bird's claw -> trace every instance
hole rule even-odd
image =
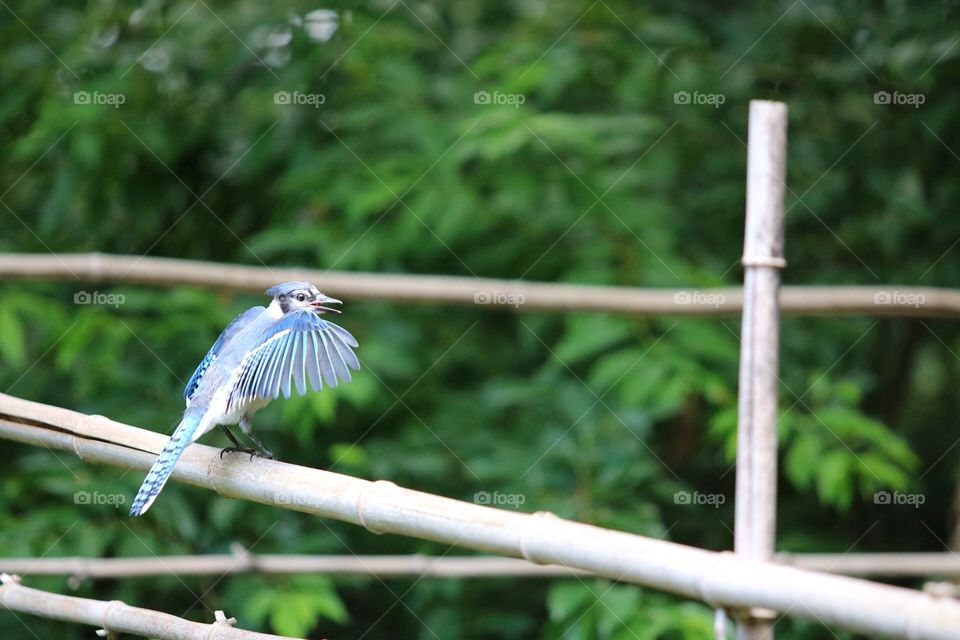
[[[224,453],[246,453],[250,455],[251,461],[258,452],[256,450],[248,448],[238,447],[228,447],[220,450],[220,457],[222,460]]]
[[[251,462],[254,457],[259,457],[270,460],[277,460],[276,456],[270,451],[265,449],[260,451],[251,448],[237,447],[228,447],[220,450],[220,457],[222,460],[224,453],[245,453],[250,455]]]

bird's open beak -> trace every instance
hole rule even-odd
[[[311,308],[318,313],[332,312],[341,313],[339,309],[332,308],[324,305],[333,304],[343,304],[340,300],[327,296],[321,294],[317,299],[310,303]]]

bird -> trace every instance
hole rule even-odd
[[[322,293],[311,283],[294,280],[271,287],[264,292],[273,299],[267,307],[256,306],[240,314],[222,332],[188,381],[184,393],[186,408],[181,421],[170,437],[145,478],[131,506],[130,516],[139,516],[145,513],[157,498],[187,446],[217,426],[221,427],[234,446],[221,450],[221,454],[239,451],[272,459],[273,455],[252,433],[252,415],[282,394],[289,399],[293,388],[300,395],[307,394],[308,386],[317,391],[352,380],[350,370],[360,370],[360,364],[354,350],[359,344],[349,331],[319,316],[329,312],[341,313],[328,305],[343,303]],[[227,427],[237,423],[241,430],[256,446],[257,450],[243,447]]]

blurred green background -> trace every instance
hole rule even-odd
[[[957,2],[652,2],[475,2],[456,6],[404,1],[333,4],[146,0],[136,5],[97,1],[6,3],[0,9],[0,251],[144,254],[260,265],[513,278],[562,282],[696,288],[740,283],[748,100],[784,100],[790,107],[786,283],[953,286],[960,280],[958,87]],[[592,313],[549,313],[350,301],[341,320],[358,338],[364,368],[349,386],[272,405],[254,421],[260,437],[285,461],[398,484],[468,501],[479,491],[522,497],[524,511],[549,510],[569,518],[718,550],[732,548],[735,422],[739,319],[642,318]],[[959,331],[950,320],[786,317],[782,325],[781,456],[778,548],[793,551],[944,551],[955,537]],[[318,638],[711,638],[712,612],[704,605],[605,580],[376,579],[239,575],[84,581],[27,577],[28,585],[148,607],[206,622],[221,608],[247,628]],[[180,420],[183,384],[226,322],[264,297],[202,290],[7,281],[0,284],[0,391],[167,432]],[[127,518],[125,505],[75,504],[76,491],[133,497],[143,473],[83,464],[70,455],[5,442],[0,450],[0,553],[6,556],[132,556],[227,552],[234,542],[260,553],[463,553],[446,547],[226,498],[173,482],[144,519]],[[89,638],[91,629],[0,612],[4,638]],[[822,627],[783,619],[776,629],[785,640],[828,637]],[[875,504],[877,490],[924,496],[920,507]],[[73,303],[80,291],[123,295],[122,305]],[[219,433],[203,441],[226,447]]]

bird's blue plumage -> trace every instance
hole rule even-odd
[[[193,441],[193,436],[199,426],[204,414],[203,409],[188,409],[183,419],[168,441],[148,473],[139,490],[131,506],[130,515],[138,516],[147,510],[164,486],[187,445]]]
[[[183,398],[188,401],[196,391],[205,372],[215,359],[229,339],[256,317],[265,311],[265,307],[253,307],[238,316],[224,329],[193,374],[186,385]]]
[[[288,399],[294,386],[300,395],[306,394],[308,384],[316,391],[322,390],[324,383],[333,388],[341,381],[351,380],[350,369],[358,370],[361,366],[352,349],[358,346],[354,337],[345,329],[325,320],[308,310],[291,311],[268,327],[257,339],[257,345],[249,351],[240,365],[239,373],[228,400],[228,410],[257,400],[276,399],[282,393]]]
[[[241,430],[255,443],[262,454],[272,456],[251,433],[252,414],[281,395],[289,398],[294,388],[302,396],[310,387],[318,391],[351,380],[350,370],[359,370],[360,364],[353,350],[359,344],[347,330],[320,317],[323,313],[339,311],[326,305],[341,303],[323,294],[307,282],[289,282],[271,288],[266,293],[274,298],[269,307],[254,307],[236,317],[224,330],[191,376],[184,392],[187,407],[182,421],[168,441],[146,477],[131,507],[131,515],[141,515],[149,508],[165,484],[186,447],[215,426],[239,423]],[[240,446],[234,437],[227,431],[236,446]]]

